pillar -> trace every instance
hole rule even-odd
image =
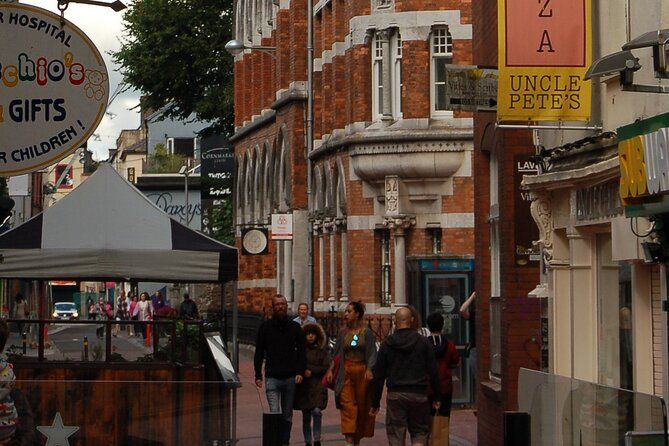
[[[330,274],[330,286],[329,301],[336,301],[336,263],[337,265],[336,258],[336,227],[334,222],[329,222],[328,226],[330,249],[329,276]]]
[[[341,265],[342,270],[341,274],[342,282],[342,291],[340,299],[342,301],[348,301],[349,299],[348,267],[348,249],[346,225],[345,220],[343,221],[340,233],[341,235],[341,256],[342,260]]]

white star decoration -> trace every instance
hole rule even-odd
[[[76,426],[64,426],[60,413],[58,411],[51,426],[37,426],[37,430],[47,438],[47,442],[45,446],[70,446],[68,438],[80,429]]]

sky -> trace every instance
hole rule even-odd
[[[120,48],[120,43],[123,27],[122,22],[123,12],[118,13],[109,8],[71,3],[65,13],[65,18],[81,29],[94,42],[104,59],[109,73],[110,91],[110,97],[122,81],[122,77],[118,71],[118,66],[114,64],[109,52]],[[95,132],[88,142],[88,148],[94,151],[94,158],[99,159],[106,159],[108,155],[108,149],[115,148],[115,142],[122,129],[137,129],[140,124],[139,110],[130,110],[139,103],[139,92],[132,90],[119,95],[110,106],[106,114]],[[38,6],[59,14],[57,6],[57,0],[21,0],[21,3]],[[125,5],[129,5],[129,0],[124,0]]]

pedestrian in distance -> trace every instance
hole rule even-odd
[[[294,409],[302,411],[304,440],[306,446],[321,446],[321,435],[322,411],[326,409],[328,401],[327,388],[322,385],[323,378],[329,368],[331,359],[326,347],[326,337],[325,332],[319,324],[313,323],[302,326],[306,341],[306,368],[303,382],[297,386]]]
[[[373,378],[372,371],[377,356],[376,338],[373,332],[365,326],[363,318],[366,309],[362,302],[351,302],[344,311],[345,328],[339,333],[334,350],[335,358],[326,378],[329,383],[334,383],[335,401],[341,415],[341,429],[345,439],[346,445],[359,445],[362,438],[369,438],[374,436],[375,413],[371,411],[371,393],[370,382]],[[334,368],[336,363],[340,364],[335,374]]]
[[[151,301],[152,307],[154,312],[161,309],[165,306],[165,301],[160,291],[156,291],[154,295],[151,299]]]
[[[444,326],[444,318],[441,313],[436,312],[429,315],[427,319],[427,324],[430,331],[430,335],[427,339],[435,354],[440,384],[440,393],[441,397],[439,410],[431,409],[432,422],[429,446],[449,446],[449,425],[452,402],[453,390],[452,370],[460,365],[460,356],[454,343],[442,334]],[[430,388],[429,400],[431,405],[435,402],[435,394],[434,389]]]
[[[199,314],[197,306],[195,302],[190,298],[189,293],[184,293],[183,298],[184,299],[179,308],[179,317],[183,319],[199,319]]]
[[[309,315],[309,308],[308,304],[304,303],[300,303],[298,306],[298,316],[292,319],[303,327],[307,324],[313,324],[318,322],[313,316]]]
[[[147,292],[141,293],[139,302],[137,303],[138,319],[140,321],[148,321],[152,320],[153,316],[153,308]],[[140,328],[143,338],[146,339],[147,330],[147,324],[139,324]]]
[[[138,307],[137,309],[138,298],[131,290],[128,294],[128,298],[129,302],[128,307],[128,316],[130,320],[134,321],[138,320]],[[139,336],[139,326],[136,324],[128,324],[128,328],[129,336]]]
[[[115,320],[119,322],[122,321],[126,321],[128,318],[128,311],[129,307],[125,292],[122,290],[116,303]],[[114,324],[112,333],[114,337],[117,337],[121,329],[121,324]]]
[[[413,321],[410,309],[402,307],[395,312],[396,331],[382,343],[373,369],[374,377],[374,394],[371,415],[376,415],[379,410],[384,383],[387,383],[386,429],[389,446],[404,446],[407,429],[409,433],[412,446],[427,446],[430,433],[430,405],[428,397],[428,386],[432,386],[435,401],[432,406],[435,410],[440,408],[440,383],[434,354],[425,337],[421,336],[412,325]]]
[[[14,318],[20,320],[28,318],[29,314],[27,304],[22,294],[18,293],[15,298]],[[18,325],[18,330],[20,335],[24,334],[25,323],[20,322]]]
[[[301,384],[307,366],[305,347],[305,337],[299,324],[289,319],[287,315],[287,303],[284,297],[277,294],[272,301],[273,314],[272,318],[263,322],[258,330],[254,360],[255,378],[255,383],[258,388],[263,388],[263,362],[264,364],[264,384],[267,399],[271,413],[279,413],[283,414],[280,439],[282,445],[289,445],[296,385]]]

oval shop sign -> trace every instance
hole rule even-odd
[[[108,74],[102,56],[88,37],[79,29],[66,20],[61,27],[61,17],[43,9],[26,5],[0,3],[0,39],[3,43],[0,53],[0,176],[10,176],[34,171],[61,160],[83,144],[94,131],[105,113],[109,94]]]

